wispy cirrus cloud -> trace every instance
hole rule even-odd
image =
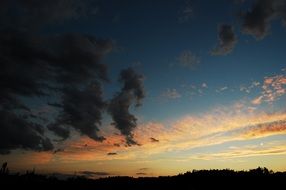
[[[182,88],[183,92],[182,94],[187,97],[192,98],[196,96],[200,96],[204,95],[206,91],[208,88],[208,84],[205,82],[204,82],[200,84],[188,84],[184,83],[179,86]]]
[[[242,136],[248,138],[262,137],[266,136],[270,136],[274,134],[285,134],[286,132],[286,119],[284,120],[278,120],[270,122],[261,123],[256,125],[245,127],[245,131],[241,133]]]
[[[281,142],[276,142],[272,143],[265,143],[267,144],[262,143],[258,145],[250,145],[239,147],[230,147],[226,150],[217,152],[207,153],[201,153],[194,155],[190,156],[189,159],[196,159],[211,160],[228,159],[241,158],[259,156],[263,156],[272,155],[270,156],[277,155],[285,155],[286,153],[286,148],[285,144],[281,144]]]
[[[248,94],[255,88],[259,87],[260,83],[261,82],[255,81],[254,81],[249,85],[240,85],[239,90],[242,92],[248,93]]]
[[[228,90],[229,87],[228,86],[225,86],[221,87],[217,89],[216,90],[217,93],[220,93],[224,91]]]

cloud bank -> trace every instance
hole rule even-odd
[[[8,154],[11,150],[20,149],[42,151],[54,150],[54,143],[50,132],[54,133],[56,140],[65,140],[70,137],[72,129],[78,131],[81,135],[85,135],[96,141],[102,142],[105,138],[99,134],[99,126],[101,125],[102,113],[108,106],[103,96],[103,85],[109,81],[107,73],[107,65],[102,63],[102,59],[113,50],[114,44],[111,40],[98,38],[92,35],[77,33],[62,33],[56,34],[50,33],[44,34],[40,30],[45,27],[52,27],[55,23],[95,14],[97,8],[93,1],[67,0],[54,0],[45,2],[20,0],[1,2],[0,37],[0,59],[1,65],[0,74],[1,84],[0,107],[1,118],[0,123],[0,154]],[[128,136],[129,144],[133,142],[131,130],[137,125],[131,120],[136,117],[129,114],[124,105],[131,105],[131,99],[136,99],[138,105],[144,96],[141,75],[136,74],[129,70],[121,72],[121,79],[124,83],[120,97],[121,110],[126,111],[125,115],[131,119],[127,128],[117,119],[117,127],[121,130],[122,134]],[[44,104],[57,112],[57,117],[52,117],[47,114],[35,114],[31,108],[34,97],[43,100]]]

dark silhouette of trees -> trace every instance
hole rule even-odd
[[[8,175],[9,174],[9,170],[7,166],[8,165],[7,162],[4,162],[2,165],[0,172],[1,175]]]
[[[17,186],[30,189],[49,189],[61,187],[67,189],[82,189],[87,190],[91,189],[98,190],[104,189],[105,190],[120,189],[129,190],[146,190],[173,189],[177,190],[182,189],[229,189],[246,189],[244,188],[262,189],[266,188],[273,189],[277,189],[281,186],[285,186],[286,182],[286,172],[274,172],[265,168],[260,167],[246,171],[236,171],[228,169],[216,170],[218,169],[208,170],[195,170],[174,176],[144,177],[137,178],[125,176],[118,176],[95,179],[90,179],[80,176],[74,176],[70,177],[65,180],[61,180],[53,176],[51,176],[36,174],[35,170],[29,171],[22,175],[9,173],[7,163],[4,163],[1,168],[0,185],[12,189]]]

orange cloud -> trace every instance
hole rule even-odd
[[[257,105],[261,104],[263,97],[264,96],[258,96],[258,97],[253,100],[252,99],[252,104]]]
[[[243,113],[234,106],[226,108],[218,108],[205,114],[194,116],[186,116],[171,123],[167,126],[160,123],[152,122],[142,124],[135,130],[134,135],[135,138],[142,146],[125,147],[123,142],[124,138],[119,135],[114,134],[107,136],[108,140],[102,143],[95,142],[86,137],[83,137],[67,142],[65,151],[60,152],[55,155],[64,161],[83,160],[111,160],[126,159],[147,158],[152,155],[166,152],[179,151],[198,147],[214,145],[236,140],[248,140],[254,138],[261,138],[267,136],[279,134],[286,134],[286,113],[281,113],[273,114],[249,112]],[[150,140],[151,137],[158,139],[159,143],[152,143]],[[117,154],[112,156],[108,155],[109,152],[116,152]],[[113,144],[122,143],[119,147]]]
[[[249,138],[260,137],[269,136],[275,134],[286,134],[286,120],[279,120],[277,121],[269,122],[258,124],[254,126],[248,127],[248,128],[244,133],[243,131],[242,135]]]
[[[249,145],[241,147],[229,147],[229,149],[225,151],[210,153],[201,153],[193,155],[188,158],[189,160],[193,159],[212,160],[230,159],[237,158],[250,157],[257,156],[278,155],[286,155],[286,145],[284,144],[279,143],[275,142],[275,143],[262,144],[258,145]]]
[[[270,77],[266,77],[264,80],[264,82],[262,88],[262,95],[259,96],[255,98],[252,102],[254,105],[258,105],[262,103],[263,101],[267,102],[271,102],[270,103],[276,100],[280,97],[284,95],[286,92],[286,88],[285,90],[286,84],[286,76],[282,74],[283,75],[278,75]]]
[[[203,114],[185,116],[174,121],[169,121],[167,125],[157,122],[151,122],[140,124],[134,132],[134,137],[142,146],[138,146],[126,147],[122,136],[111,131],[103,135],[108,139],[102,143],[94,141],[87,137],[80,137],[74,138],[65,142],[60,146],[63,150],[56,153],[48,153],[51,155],[50,162],[56,160],[57,162],[66,163],[80,161],[95,161],[130,160],[137,161],[142,159],[146,161],[154,155],[158,155],[166,153],[190,150],[194,148],[220,144],[232,141],[241,141],[280,134],[286,134],[286,113],[274,113],[270,114],[263,112],[259,112],[255,110],[250,111],[247,105],[241,103],[237,103],[232,106],[226,107],[220,107]],[[150,140],[151,137],[157,139],[158,143],[152,143]],[[109,156],[110,152],[117,153]],[[45,160],[39,157],[38,160]]]

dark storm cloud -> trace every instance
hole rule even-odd
[[[73,1],[56,0],[40,2],[35,0],[13,1],[5,1],[1,2],[0,35],[0,61],[1,65],[0,74],[1,88],[0,103],[1,123],[0,130],[1,134],[0,153],[9,153],[10,150],[20,148],[39,151],[49,150],[53,149],[53,144],[46,135],[46,129],[51,130],[64,139],[69,137],[71,127],[95,140],[101,141],[105,139],[97,134],[101,118],[101,113],[105,106],[102,96],[101,83],[108,80],[107,73],[107,66],[101,63],[101,59],[114,47],[111,41],[99,39],[89,35],[79,34],[71,34],[45,35],[38,33],[36,28],[43,24],[76,17],[81,13],[83,5],[82,1],[71,0]],[[54,123],[50,123],[47,128],[37,123],[36,119],[45,119],[43,115],[39,116],[32,113],[28,105],[22,101],[22,97],[32,98],[45,96],[48,97],[55,95],[61,97],[58,101],[49,105],[54,107],[59,110],[60,114]]]
[[[257,39],[261,39],[265,37],[269,32],[271,25],[271,21],[275,19],[279,19],[281,18],[283,22],[285,22],[286,16],[286,1],[284,0],[257,0],[249,11],[242,13],[242,31],[243,33],[253,35]]]
[[[112,42],[107,40],[99,40],[92,36],[74,34],[70,34],[62,37],[63,38],[56,37],[56,46],[53,50],[53,57],[50,65],[56,73],[54,77],[57,83],[63,86],[60,90],[62,94],[60,104],[52,104],[56,107],[61,107],[62,109],[55,123],[51,124],[48,128],[64,139],[69,138],[69,125],[83,134],[97,141],[104,141],[103,137],[97,135],[98,127],[101,123],[101,113],[105,107],[105,103],[102,97],[101,85],[100,81],[108,81],[106,65],[101,64],[102,57],[112,49]]]
[[[102,84],[108,81],[107,66],[102,63],[102,58],[112,50],[114,45],[110,40],[99,39],[91,35],[79,34],[44,34],[39,32],[41,26],[51,26],[52,23],[93,13],[98,7],[90,6],[93,2],[74,0],[69,1],[61,0],[56,0],[41,2],[34,0],[13,1],[3,1],[0,8],[0,61],[1,65],[0,74],[1,86],[0,105],[1,118],[1,139],[0,154],[7,153],[11,150],[20,148],[39,151],[52,150],[53,145],[47,134],[51,131],[63,140],[69,138],[71,129],[77,130],[80,134],[85,135],[97,141],[102,141],[106,139],[98,134],[103,111],[107,106],[102,93]],[[111,100],[108,110],[114,121],[114,125],[126,138],[127,145],[138,144],[134,141],[132,132],[136,125],[136,117],[128,112],[132,105],[139,106],[144,96],[142,76],[131,69],[121,71],[120,80],[123,84],[121,91]],[[28,98],[40,97],[41,99],[54,98],[53,103],[46,102],[46,104],[53,107],[59,113],[57,117],[52,118],[54,122],[44,114],[35,114],[30,110],[29,103],[23,101],[23,97]]]
[[[66,84],[64,85],[69,85],[78,84],[86,81],[94,77],[98,79],[107,81],[107,68],[105,64],[100,63],[101,59],[106,53],[110,52],[113,46],[112,42],[108,40],[103,40],[95,38],[94,36],[77,34],[68,34],[66,35],[58,36],[51,39],[47,39],[53,41],[52,48],[50,52],[52,55],[49,62],[55,71],[57,75],[55,77],[59,80],[57,81]],[[49,44],[46,45],[49,47]]]
[[[101,136],[98,136],[97,132],[100,131],[98,127],[101,123],[101,113],[105,107],[105,103],[102,99],[102,93],[100,84],[93,82],[84,89],[80,90],[75,88],[65,88],[63,91],[62,104],[63,104],[62,108],[62,112],[60,113],[56,123],[52,125],[49,129],[51,130],[55,129],[54,132],[63,138],[67,138],[67,134],[63,127],[59,126],[67,126],[65,125],[71,126],[82,134],[87,136],[97,141],[103,141],[105,138]]]
[[[223,24],[219,26],[218,31],[218,39],[219,43],[216,48],[211,51],[212,55],[225,55],[231,52],[235,46],[236,42],[237,42],[237,38],[234,32],[234,30],[232,26],[227,24]]]
[[[27,150],[45,151],[53,149],[53,145],[48,138],[43,136],[39,130],[37,130],[38,127],[36,123],[29,122],[21,117],[9,111],[1,110],[0,111],[0,154],[6,154],[10,153],[10,150],[20,148]]]
[[[117,155],[118,154],[114,152],[110,152],[106,154],[109,156]]]
[[[58,118],[56,123],[49,125],[49,129],[53,131],[58,135],[64,138],[69,137],[69,130],[68,125],[76,129],[83,134],[88,136],[95,140],[102,141],[104,138],[97,135],[98,127],[101,117],[101,112],[105,105],[102,99],[101,85],[99,81],[107,81],[107,69],[105,65],[100,63],[102,57],[111,50],[112,45],[110,41],[94,39],[94,37],[76,34],[72,34],[46,38],[34,36],[25,33],[17,32],[13,32],[7,33],[2,31],[0,38],[0,54],[1,68],[0,75],[2,92],[0,98],[1,106],[1,110],[22,110],[29,111],[28,107],[19,98],[19,96],[31,97],[40,96],[49,96],[51,91],[62,94],[62,102],[54,105],[61,108],[60,118]],[[2,125],[2,129],[9,126]],[[86,83],[92,83],[87,86]]]
[[[60,137],[64,140],[68,138],[70,135],[70,130],[68,126],[64,126],[59,123],[61,122],[56,121],[58,122],[53,123],[48,125],[47,128],[51,131],[53,131],[56,135]]]
[[[48,85],[43,82],[47,79],[49,74],[45,72],[49,67],[44,63],[37,63],[41,58],[45,58],[47,52],[41,51],[42,48],[38,47],[37,41],[38,39],[28,34],[23,32],[11,31],[0,31],[0,55],[1,69],[0,74],[2,95],[0,100],[2,106],[13,108],[14,106],[20,108],[21,103],[16,97],[16,95],[29,96],[36,96],[45,95],[45,92],[40,88]]]
[[[137,119],[134,115],[130,114],[129,110],[134,101],[136,107],[140,106],[141,102],[145,95],[143,85],[143,76],[135,72],[132,68],[129,68],[121,71],[119,81],[123,83],[123,86],[120,92],[116,95],[114,97],[111,101],[108,110],[112,117],[114,122],[115,127],[120,130],[121,134],[125,136],[126,140],[126,144],[129,146],[139,144],[134,140],[132,131],[136,128],[137,122],[136,124]]]
[[[1,133],[1,147],[0,153],[9,153],[11,149],[15,149],[20,148],[34,150],[38,151],[43,150],[49,150],[54,147],[48,138],[44,136],[44,131],[41,125],[31,120],[38,117],[32,113],[28,106],[23,103],[19,98],[19,96],[29,97],[46,95],[43,89],[48,88],[48,86],[45,82],[49,74],[46,73],[46,64],[39,64],[35,61],[46,54],[36,47],[35,38],[26,33],[1,30],[0,33],[0,59],[1,67],[0,72],[1,90],[0,101],[1,123],[0,127]]]
[[[143,84],[143,76],[140,74],[136,73],[132,68],[127,68],[129,69],[122,70],[120,74],[120,79],[118,80],[124,84],[121,92],[127,92],[132,94],[136,102],[135,106],[140,106],[142,100],[145,96],[145,94]]]
[[[159,140],[152,137],[150,138],[151,142],[155,143],[159,142]]]

